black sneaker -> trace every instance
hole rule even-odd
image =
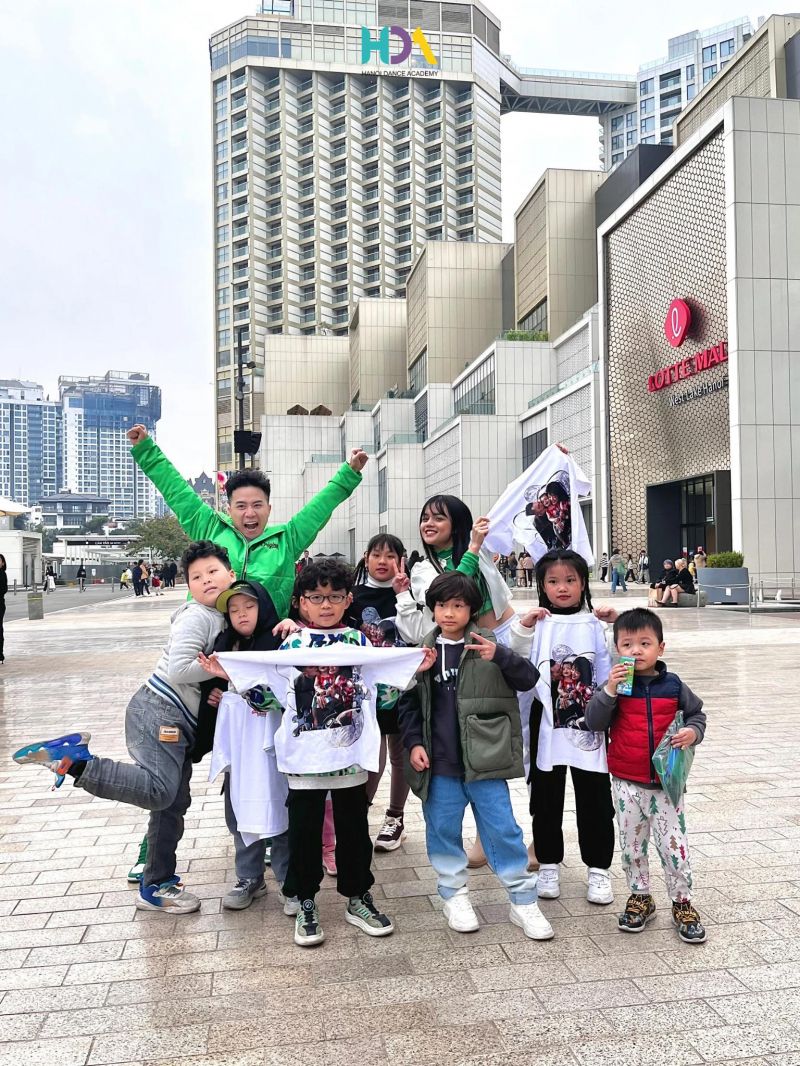
[[[621,931],[637,933],[643,930],[648,922],[655,914],[656,909],[655,904],[650,894],[631,894],[628,898],[624,912],[618,916],[618,926]]]
[[[689,901],[678,902],[672,903],[672,918],[681,940],[687,943],[694,944],[703,943],[707,938],[706,931],[700,920],[698,913]]]
[[[382,851],[391,851],[400,847],[406,836],[404,825],[403,816],[398,817],[394,817],[387,814],[382,827],[375,841],[375,850]]]

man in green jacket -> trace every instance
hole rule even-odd
[[[280,618],[288,614],[295,574],[295,561],[328,522],[335,509],[349,497],[361,481],[361,471],[369,458],[363,450],[354,449],[348,463],[343,464],[326,486],[285,523],[266,527],[271,509],[269,479],[259,471],[248,470],[235,472],[225,484],[231,515],[218,512],[202,501],[149,435],[145,427],[137,424],[127,432],[134,460],[159,491],[176,516],[182,528],[192,540],[212,540],[226,549],[238,579],[258,581],[268,589]]]

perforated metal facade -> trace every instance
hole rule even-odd
[[[592,450],[593,412],[591,385],[588,384],[554,403],[551,409],[551,438],[553,442],[562,442],[566,444],[587,477],[592,477],[594,472]]]
[[[611,541],[622,546],[645,544],[647,531],[646,486],[730,468],[730,434],[728,393],[725,388],[674,407],[669,400],[683,390],[680,383],[651,394],[647,389],[648,375],[727,338],[724,159],[721,131],[713,136],[605,238],[605,260]],[[692,326],[681,350],[669,347],[664,332],[664,322],[669,304],[678,296],[692,306]],[[693,384],[711,385],[727,376],[724,364],[704,372]]]

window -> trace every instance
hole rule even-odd
[[[427,384],[427,349],[425,349],[411,365],[408,372],[409,388],[411,392],[415,394],[421,391]]]
[[[215,171],[216,180],[219,181],[228,178],[228,163],[221,163],[216,166],[216,173]]]
[[[230,345],[231,341],[231,329],[224,329],[217,332],[217,344],[218,348],[224,348]]]
[[[228,242],[230,234],[228,225],[217,226],[216,235],[217,244]]]
[[[653,112],[655,105],[653,96],[640,101],[640,114],[645,115]]]
[[[226,284],[229,280],[229,269],[227,266],[217,270],[216,281],[217,279],[217,285],[221,285]]]
[[[717,65],[712,65],[703,67],[703,84],[707,84],[717,73]]]
[[[228,133],[228,124],[226,120],[216,122],[215,133],[216,141],[220,141],[227,137]]]
[[[218,162],[227,158],[228,152],[228,147],[227,143],[218,143],[215,148],[215,160]]]
[[[623,115],[613,117],[611,123],[611,127],[612,131],[618,130],[622,127],[623,123]]]
[[[225,326],[229,324],[230,320],[230,310],[226,308],[217,312],[217,326]]]
[[[692,83],[692,84],[687,85],[687,102],[692,100],[696,94],[696,85]]]
[[[677,91],[670,93],[662,94],[660,98],[660,107],[663,109],[668,109],[679,108],[681,105],[681,92],[679,88]]]
[[[229,209],[227,204],[224,204],[216,208],[216,223],[222,223],[227,221],[229,216]]]
[[[680,86],[681,80],[681,72],[679,69],[660,75],[659,84],[661,90]]]
[[[492,355],[478,366],[474,371],[453,388],[454,413],[495,414],[495,369],[494,356]]]
[[[702,48],[702,63],[708,63],[713,61],[717,58],[716,53],[716,44]]]
[[[640,126],[641,132],[643,134],[652,132],[655,128],[655,117],[649,117],[641,121]]]
[[[655,135],[650,135],[648,136],[644,136],[640,139],[642,144],[651,144],[655,143]]]
[[[414,409],[415,415],[415,429],[419,437],[422,441],[426,440],[428,435],[428,411],[427,392],[416,400]]]
[[[215,99],[220,99],[227,91],[227,76],[214,81],[214,95]]]
[[[217,305],[222,306],[226,305],[229,301],[229,288],[226,286],[217,290]]]
[[[547,332],[548,326],[548,315],[547,300],[546,298],[538,304],[522,319],[518,322],[518,328],[526,331],[543,332]]]
[[[378,470],[378,504],[379,514],[388,511],[388,495],[387,470],[385,467]]]
[[[626,114],[625,118],[625,122],[626,128],[634,128],[636,119],[635,112],[631,111]]]
[[[527,469],[542,453],[547,448],[547,429],[545,428],[525,435],[523,435],[522,441],[522,466],[523,470]],[[523,427],[523,434],[526,432]]]
[[[611,143],[612,150],[617,151],[621,149],[623,145],[623,138],[622,133],[613,137]]]
[[[228,109],[227,100],[222,99],[215,104],[215,120],[224,119],[227,114],[227,107]]]
[[[626,137],[626,142],[627,146],[635,145],[636,141],[636,132],[632,130],[627,132]]]
[[[228,198],[228,186],[227,182],[217,185],[216,192],[216,196],[217,202],[223,201]]]
[[[640,88],[639,86],[640,95],[643,96],[654,92],[654,79],[651,78],[640,82]]]
[[[612,165],[616,165],[622,161],[624,157],[624,152],[619,152],[612,155]]]
[[[735,39],[730,39],[720,42],[719,51],[720,58],[730,57],[734,54],[735,48]]]
[[[694,81],[695,77],[695,67],[694,63],[686,66],[686,78],[687,82]]]

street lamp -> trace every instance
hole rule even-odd
[[[237,332],[237,368],[236,397],[238,405],[238,429],[234,431],[234,450],[238,457],[238,469],[242,471],[245,467],[245,455],[252,455],[258,452],[261,440],[261,433],[244,430],[244,404],[245,390],[244,369],[254,369],[256,365],[254,360],[244,361],[243,337],[244,327],[238,327]],[[251,398],[251,418],[253,412]]]

